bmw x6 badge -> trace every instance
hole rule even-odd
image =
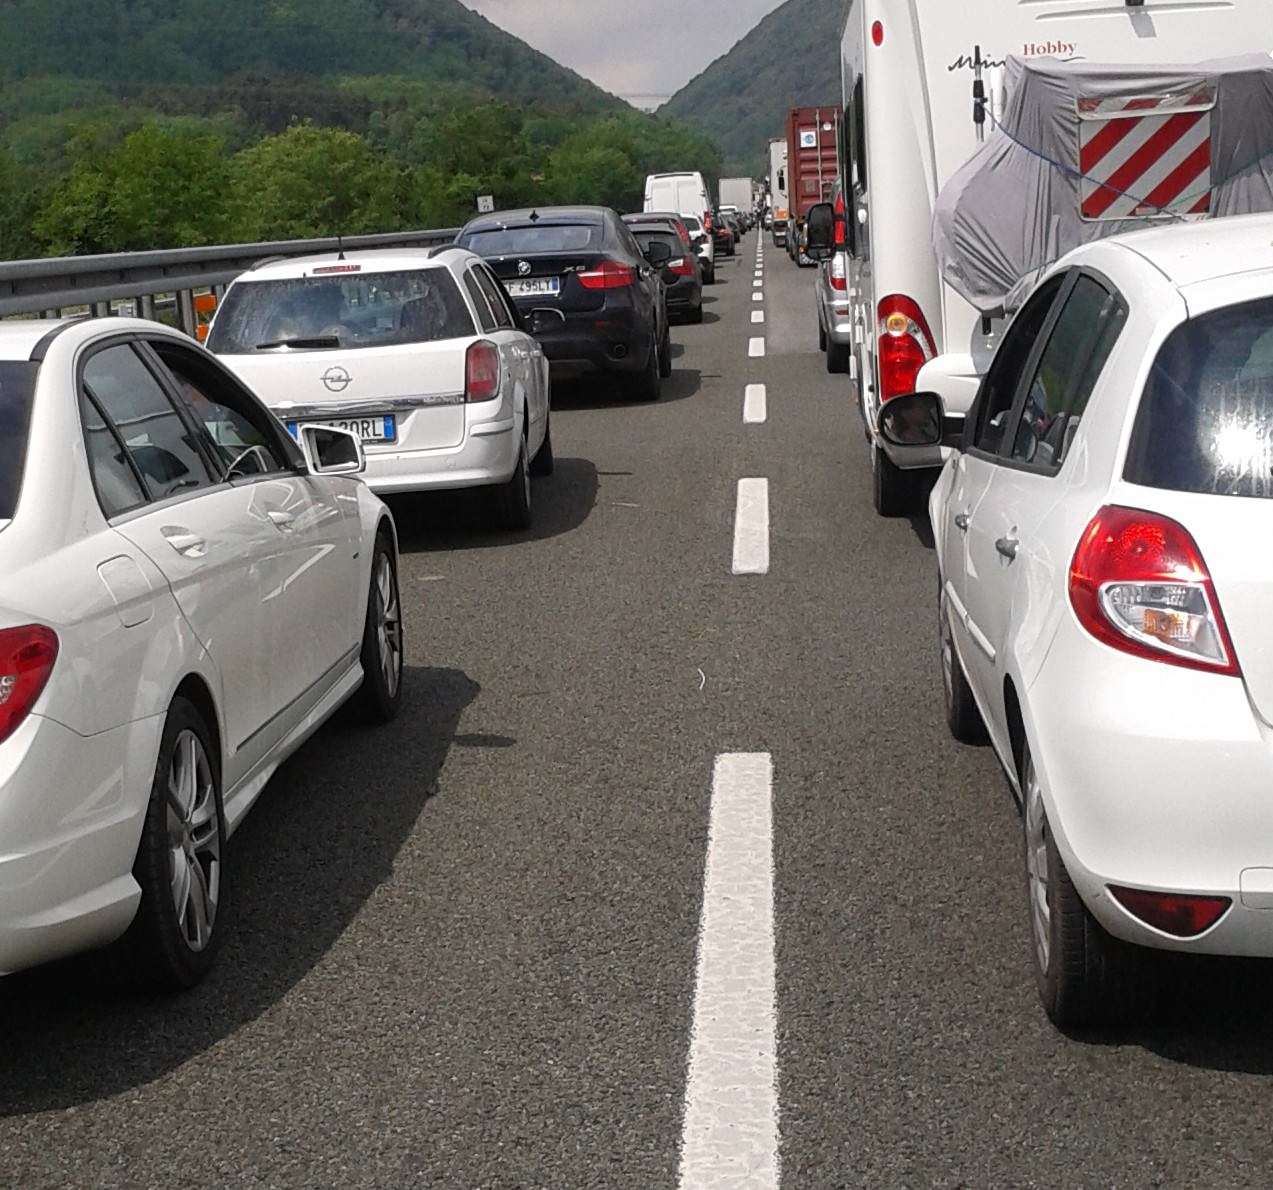
[[[517,265],[517,271],[519,276],[528,276],[531,272],[531,263],[525,260],[520,260]]]
[[[322,383],[329,391],[337,393],[342,392],[348,387],[352,379],[350,375],[342,366],[331,366],[321,376]]]

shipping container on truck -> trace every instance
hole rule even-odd
[[[769,151],[768,200],[771,217],[770,226],[773,243],[777,246],[785,246],[788,215],[788,206],[786,176],[787,144],[785,139],[778,138],[769,140]]]
[[[786,123],[788,224],[787,253],[803,267],[813,263],[801,250],[804,221],[810,208],[819,203],[829,201],[835,183],[839,175],[838,149],[842,119],[842,107],[832,105],[790,108]]]

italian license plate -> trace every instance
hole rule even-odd
[[[286,423],[286,428],[293,438],[297,438],[300,424],[317,424],[336,427],[357,435],[365,443],[396,442],[396,418],[394,414],[356,417],[325,419],[321,421],[301,423],[290,421]]]
[[[509,279],[504,284],[509,294],[514,297],[539,296],[559,296],[561,284],[561,279],[557,277]]]

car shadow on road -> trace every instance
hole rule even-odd
[[[621,391],[614,378],[603,376],[579,380],[558,382],[552,389],[552,407],[555,412],[612,409],[649,409],[693,397],[701,390],[702,374],[698,369],[674,367],[672,374],[663,380],[660,398],[653,402],[629,401]],[[673,342],[673,359],[680,358],[677,348],[678,344]]]
[[[720,315],[708,310],[703,310],[702,324],[707,325],[715,323],[719,323],[721,319]]]
[[[379,886],[391,876],[396,858],[437,787],[450,746],[467,742],[455,733],[462,714],[481,688],[458,669],[410,667],[404,673],[404,712],[391,724],[369,730],[338,719],[311,739],[277,774],[228,847],[225,937],[218,963],[200,986],[182,995],[158,996],[106,993],[93,986],[77,961],[11,976],[0,983],[0,1013],[7,1022],[3,1077],[0,1081],[0,1118],[61,1109],[122,1094],[164,1076],[233,1034],[276,1005],[323,960]]]
[[[532,480],[532,526],[526,531],[492,530],[492,503],[490,491],[470,489],[392,496],[388,500],[397,524],[401,552],[405,554],[443,550],[459,550],[501,547],[556,537],[577,530],[591,514],[597,499],[598,479],[595,465],[588,459],[556,457],[553,475]]]

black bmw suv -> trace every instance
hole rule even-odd
[[[542,345],[554,377],[564,378],[598,372],[617,373],[631,399],[654,400],[660,395],[662,378],[671,373],[671,350],[662,269],[671,258],[667,246],[652,244],[643,251],[616,211],[606,207],[562,206],[491,213],[470,220],[457,235],[458,244],[486,258]]]

